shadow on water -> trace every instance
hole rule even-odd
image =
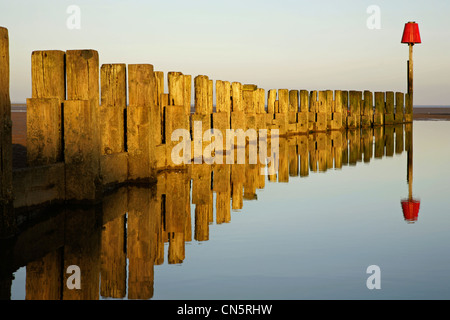
[[[187,170],[162,172],[158,175],[157,184],[150,187],[126,185],[107,193],[101,203],[93,206],[74,206],[54,205],[34,213],[29,211],[15,212],[21,217],[20,232],[14,237],[0,242],[0,299],[10,299],[13,273],[21,267],[26,267],[25,298],[29,300],[80,299],[87,300],[105,298],[151,299],[154,295],[154,267],[163,264],[166,256],[168,264],[180,264],[188,258],[185,254],[185,244],[194,241],[208,241],[210,237],[210,226],[214,223],[219,224],[230,223],[232,211],[244,209],[244,200],[262,200],[257,195],[257,189],[264,189],[266,183],[274,182],[285,183],[294,178],[305,177],[312,172],[323,172],[340,169],[344,166],[355,166],[358,162],[368,163],[374,158],[390,157],[408,151],[408,179],[411,196],[412,182],[412,124],[313,134],[279,139],[278,171],[267,176],[260,174],[265,169],[265,164],[191,164]],[[74,264],[82,270],[81,290],[70,290],[67,285],[70,275],[66,270]],[[412,217],[405,213],[406,221],[417,220],[417,213]],[[409,211],[404,204],[404,212]]]

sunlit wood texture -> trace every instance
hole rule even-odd
[[[98,144],[99,140],[96,138],[95,111],[92,103],[88,100],[68,100],[64,102],[64,150],[66,185],[66,199],[79,201],[88,200],[94,200],[99,198],[101,191],[99,176],[100,167],[99,162]]]
[[[31,58],[31,69],[32,91],[32,98],[38,99],[41,98],[57,98],[61,101],[65,100],[66,96],[66,86],[65,53],[64,51],[56,50],[50,50],[46,51],[33,51]]]
[[[386,125],[390,125],[394,124],[394,116],[395,100],[395,96],[394,92],[390,91],[388,91],[387,93],[386,91],[385,111],[385,123]]]
[[[363,102],[361,114],[361,126],[364,127],[369,127],[373,125],[373,117],[374,113],[373,102],[373,94],[371,91],[365,90],[363,94]]]
[[[106,64],[101,66],[101,90],[100,123],[101,151],[103,155],[124,152],[125,147],[124,116],[127,102],[126,64]]]
[[[380,126],[384,125],[385,104],[385,93],[383,92],[374,92],[375,100],[374,123],[373,121],[374,126]]]
[[[128,66],[128,77],[129,105],[127,109],[127,138],[129,173],[129,180],[155,180],[157,159],[156,158],[156,147],[160,133],[157,123],[161,122],[161,114],[159,108],[155,107],[156,87],[156,83],[153,70],[153,65],[149,64],[133,64]]]
[[[27,161],[29,166],[37,166],[55,163],[63,160],[62,129],[61,117],[62,115],[61,100],[58,98],[33,98],[27,100]]]
[[[404,93],[398,92],[396,92],[395,95],[395,123],[403,123],[404,121]]]

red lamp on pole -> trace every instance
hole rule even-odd
[[[418,23],[414,22],[409,22],[405,24],[401,43],[409,44],[409,50],[408,73],[408,92],[410,99],[411,107],[413,103],[413,44],[421,44],[421,40]]]

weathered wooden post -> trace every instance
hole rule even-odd
[[[244,109],[243,98],[243,87],[241,83],[237,82],[233,82],[231,85],[231,96],[232,100],[231,109],[231,127],[235,132],[240,129],[245,131],[246,127],[246,117]],[[233,145],[239,147],[243,147],[243,145],[239,144],[238,145],[238,141],[235,142],[233,137]]]
[[[276,111],[275,104],[275,103],[277,99],[277,90],[275,89],[271,89],[268,91],[267,98],[267,108],[266,123],[269,127],[272,126]]]
[[[421,39],[418,24],[414,22],[409,22],[405,24],[401,43],[406,43],[409,47],[409,59],[407,64],[408,70],[408,90],[409,100],[407,105],[406,103],[405,114],[405,122],[412,122],[413,106],[413,48],[414,44],[421,44]]]
[[[101,66],[100,72],[101,90],[100,122],[101,150],[103,155],[108,155],[114,153],[120,153],[125,151],[125,147],[124,116],[126,111],[127,99],[126,64],[107,64]]]
[[[365,90],[364,92],[363,107],[362,105],[361,126],[364,127],[371,127],[373,122],[373,116],[374,112],[373,103],[373,95],[371,91]]]
[[[289,93],[289,98],[288,119],[288,132],[296,133],[297,131],[297,115],[299,111],[299,90],[290,90]]]
[[[61,104],[65,99],[66,93],[65,78],[66,80],[65,59],[65,52],[54,50],[49,51],[33,51],[32,56],[32,98],[27,100],[27,161],[29,166],[37,166],[55,163],[63,160],[62,129],[62,111]]]
[[[404,93],[398,92],[396,92],[395,95],[395,102],[396,100],[395,107],[395,123],[403,123],[404,121]]]
[[[246,84],[242,86],[242,97],[243,109],[245,113],[246,117],[246,123],[245,130],[250,129],[257,130],[256,117],[256,112],[257,86],[252,84]]]
[[[382,126],[384,125],[385,105],[385,93],[383,92],[375,92],[375,101],[374,122],[374,126]]]
[[[265,90],[261,88],[258,88],[256,94],[256,124],[257,129],[266,129],[266,118],[267,114],[265,104]]]
[[[9,86],[10,71],[9,60],[9,41],[8,30],[0,26],[0,134],[0,222],[0,238],[12,236],[15,230],[15,221],[12,206],[13,197],[12,182],[12,135],[11,108]]]
[[[278,92],[278,110],[275,110],[275,114],[274,123],[278,126],[280,135],[284,135],[287,133],[288,121],[289,99],[289,90],[287,89],[279,89]]]
[[[299,107],[299,111],[297,115],[297,132],[302,133],[308,133],[309,129],[308,121],[309,111],[309,94],[307,90],[300,90],[299,97],[300,95]]]
[[[362,92],[360,91],[350,91],[349,94],[349,108],[350,112],[348,118],[348,128],[354,129],[355,128],[359,128],[361,125],[361,112]]]
[[[213,113],[212,118],[212,128],[218,130],[222,133],[223,145],[223,150],[227,150],[227,147],[231,147],[231,138],[228,142],[226,139],[229,138],[226,134],[226,130],[230,129],[231,121],[231,86],[230,82],[226,81],[216,80],[216,112]]]
[[[101,193],[100,166],[100,146],[99,123],[99,59],[97,51],[91,50],[68,50],[66,54],[67,98],[63,107],[64,131],[64,153],[66,184],[66,199],[78,201],[94,201],[98,199]]]
[[[385,123],[386,125],[390,125],[394,124],[395,120],[394,115],[394,102],[395,98],[394,93],[395,92],[389,91],[387,92],[386,93],[385,113]]]
[[[156,123],[160,122],[160,110],[154,105],[156,88],[153,67],[151,64],[132,64],[128,66],[128,77],[129,105],[127,109],[127,136],[128,158],[128,179],[138,181],[153,181],[156,176],[156,164],[157,162],[155,149],[159,134]]]
[[[342,91],[340,90],[335,90],[334,95],[334,101],[332,101],[331,120],[331,125],[330,129],[333,130],[338,130],[342,129],[343,125],[342,109],[343,107],[342,95]]]

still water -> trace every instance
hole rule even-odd
[[[219,168],[192,165],[188,173],[163,173],[156,188],[125,187],[107,197],[100,208],[78,209],[67,208],[29,230],[16,245],[17,266],[11,286],[11,299],[331,299],[450,299],[450,138],[450,121],[415,121],[413,128],[377,130],[347,133],[342,144],[328,141],[322,154],[320,139],[304,143],[300,138],[280,141],[280,163],[278,176],[260,176],[258,166],[242,165],[223,166]],[[66,268],[76,264],[81,270],[82,290],[68,290],[66,286]],[[420,201],[420,210],[416,221],[406,221],[400,202],[410,197]],[[377,265],[380,269],[380,289],[369,290],[366,284],[368,278],[367,267]]]

